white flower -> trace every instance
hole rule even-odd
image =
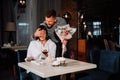
[[[76,28],[71,28],[69,24],[62,26],[58,26],[55,30],[56,33],[62,42],[63,39],[71,39],[73,34],[76,32]]]
[[[62,43],[64,39],[68,39],[67,40],[72,38],[72,35],[76,32],[76,28],[71,28],[69,24],[62,26],[57,26],[57,28],[55,30],[56,33],[59,38],[60,38],[60,39]],[[63,58],[64,54],[67,50],[66,46],[63,44],[62,45],[62,56]]]

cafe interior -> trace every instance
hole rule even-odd
[[[19,59],[20,56],[18,56],[19,52],[19,50],[26,50],[22,52],[25,53],[29,44],[32,39],[31,38],[39,24],[44,21],[44,17],[47,10],[52,9],[53,9],[57,12],[57,16],[62,18],[65,19],[66,23],[70,25],[70,27],[76,28],[77,30],[69,41],[70,53],[70,58],[73,59],[81,61],[93,63],[97,65],[97,68],[94,70],[89,70],[78,73],[72,74],[70,79],[68,80],[120,80],[120,51],[120,9],[119,0],[1,0],[0,5],[0,80],[21,80],[20,77],[20,73],[18,65]],[[66,79],[62,79],[60,80],[64,80]],[[28,80],[30,79],[25,79]]]

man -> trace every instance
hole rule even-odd
[[[51,40],[56,43],[57,47],[56,53],[56,57],[60,57],[62,52],[62,44],[66,45],[67,44],[67,40],[64,40],[62,43],[60,40],[57,35],[56,36],[55,30],[57,26],[57,25],[61,25],[59,26],[67,24],[66,23],[66,22],[63,18],[59,17],[56,17],[56,11],[54,10],[50,10],[46,13],[45,20],[45,21],[39,25],[43,25],[47,28],[48,32],[48,35]],[[37,37],[39,32],[39,30],[37,29],[34,34],[34,37]]]
[[[56,17],[56,11],[54,10],[51,10],[47,11],[47,12],[45,16],[45,21],[39,25],[44,25],[46,28],[48,32],[48,37],[54,42],[55,42],[57,47],[56,52],[56,57],[61,57],[62,55],[62,44],[63,44],[67,47],[67,51],[65,52],[64,57],[70,58],[70,57],[69,53],[70,54],[69,50],[70,52],[68,45],[68,41],[67,40],[63,40],[61,43],[61,41],[58,37],[55,32],[55,30],[59,24],[59,26],[66,25],[67,24],[65,20],[61,17]],[[60,76],[55,76],[57,77],[51,77],[51,80],[60,80]],[[39,34],[39,29],[37,29],[34,34],[34,37],[37,37]],[[68,74],[66,78],[68,79],[66,80],[70,80],[70,74]]]

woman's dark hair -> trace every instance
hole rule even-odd
[[[46,39],[48,40],[49,39],[48,34],[48,32],[45,26],[44,25],[40,25],[36,28],[38,29],[39,27],[39,30],[45,30],[46,32]],[[39,39],[37,36],[36,39]]]

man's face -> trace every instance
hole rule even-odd
[[[54,17],[48,17],[50,18],[46,17],[45,16],[45,21],[48,27],[52,27],[56,22],[56,18]]]

